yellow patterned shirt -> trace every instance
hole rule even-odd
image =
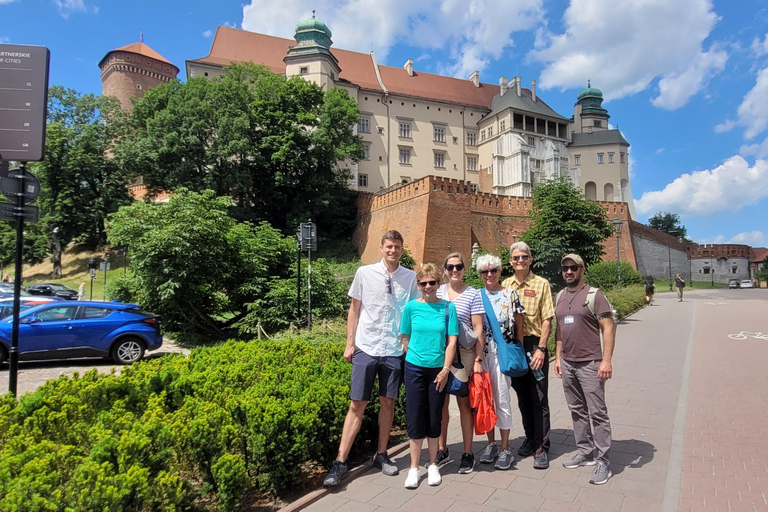
[[[520,284],[515,277],[506,278],[501,285],[516,291],[525,310],[524,321],[524,334],[527,336],[541,336],[541,327],[543,320],[550,319],[554,316],[554,311],[551,291],[549,282],[544,278],[536,275],[530,271],[525,280]]]

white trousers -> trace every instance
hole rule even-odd
[[[512,413],[511,388],[511,379],[500,371],[498,360],[496,343],[490,342],[487,346],[487,351],[483,363],[484,370],[489,373],[492,388],[495,411],[498,418],[496,427],[501,430],[511,430],[513,426]]]

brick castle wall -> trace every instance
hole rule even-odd
[[[103,62],[101,67],[102,95],[116,97],[120,102],[123,110],[132,110],[132,98],[141,98],[147,90],[160,84],[167,83],[176,78],[176,72],[175,68],[166,63],[157,60],[130,52],[113,52],[107,60]]]

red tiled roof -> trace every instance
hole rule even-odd
[[[409,77],[405,69],[386,66],[379,66],[383,84],[391,93],[401,95],[490,109],[491,100],[499,91],[499,85],[481,83],[478,88],[471,81],[426,73],[414,72],[414,77]],[[265,65],[275,73],[285,74],[285,64],[283,60],[290,46],[294,46],[296,42],[292,39],[288,39],[219,26],[208,57],[186,61],[192,63],[225,66],[235,62],[252,62]],[[330,50],[336,58],[341,69],[340,79],[349,81],[362,89],[383,92],[376,75],[371,56],[368,54],[333,48]]]
[[[752,257],[751,262],[761,262],[768,258],[768,248],[758,248],[752,247]]]
[[[147,45],[142,42],[137,42],[109,51],[98,64],[100,68],[102,63],[111,53],[119,51],[129,52],[151,58],[173,66],[178,74],[179,68],[173,64]]]

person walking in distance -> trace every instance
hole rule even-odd
[[[583,282],[585,269],[583,260],[579,255],[569,254],[562,259],[560,268],[567,288],[558,294],[555,306],[556,325],[556,354],[554,369],[556,376],[561,378],[566,401],[571,412],[574,436],[578,452],[563,463],[563,467],[571,469],[586,466],[595,466],[588,482],[598,485],[606,483],[611,477],[609,454],[612,440],[611,427],[605,400],[605,382],[612,377],[612,357],[614,349],[615,332],[611,306],[601,291]]]
[[[324,485],[328,487],[337,486],[349,473],[346,460],[356,436],[360,429],[365,408],[371,397],[373,385],[377,377],[380,398],[378,451],[374,457],[374,466],[382,470],[385,475],[392,476],[399,474],[399,470],[388,457],[387,449],[394,413],[394,403],[398,396],[403,376],[403,361],[404,347],[399,334],[401,317],[406,304],[419,296],[415,272],[401,266],[399,262],[403,252],[403,237],[399,232],[392,230],[383,235],[380,248],[382,260],[377,263],[360,267],[356,273],[348,293],[352,300],[348,313],[347,340],[344,357],[352,366],[350,393],[351,402],[344,423],[337,457],[324,480]]]
[[[685,286],[685,281],[678,272],[675,277],[675,285],[677,292],[678,299],[681,303],[683,299],[683,289]]]
[[[501,285],[515,291],[519,297],[525,312],[523,319],[524,336],[523,343],[525,352],[531,354],[530,366],[532,370],[542,370],[543,378],[537,381],[533,371],[529,371],[525,376],[511,378],[511,384],[516,393],[526,439],[517,451],[521,457],[534,456],[533,468],[546,470],[549,466],[548,453],[550,446],[550,419],[548,397],[548,377],[549,359],[547,343],[551,330],[551,321],[554,314],[550,284],[545,278],[536,275],[530,270],[532,259],[530,248],[525,242],[519,241],[510,246],[510,262],[515,272],[514,277],[507,278]]]

